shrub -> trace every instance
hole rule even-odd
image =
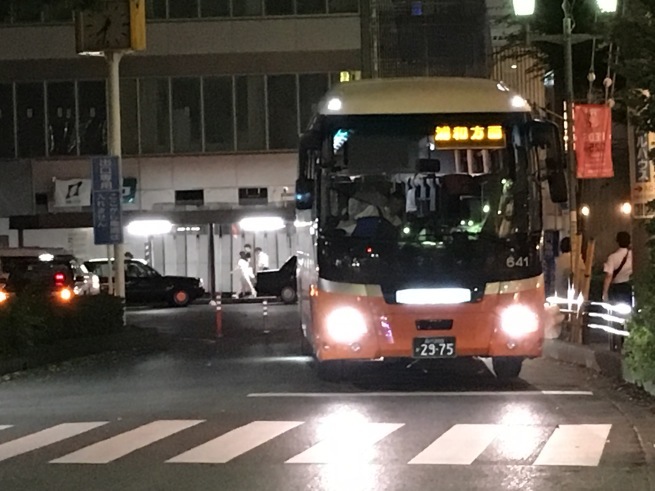
[[[120,299],[106,295],[77,297],[69,304],[65,305],[37,293],[25,292],[0,308],[0,355],[14,355],[23,354],[31,348],[40,345],[51,344],[63,339],[80,338],[112,333],[122,329],[122,303]]]
[[[627,324],[630,335],[626,340],[624,346],[624,352],[626,364],[638,382],[655,382],[655,219],[651,219],[645,224],[649,237],[648,243],[649,253],[649,260],[645,271],[640,272],[639,280],[635,287],[636,306],[637,310],[633,314]],[[653,207],[655,202],[651,202],[648,206]]]

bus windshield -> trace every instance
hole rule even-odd
[[[540,216],[539,199],[530,200],[530,195],[539,192],[530,185],[527,147],[519,124],[502,124],[495,118],[468,118],[465,126],[441,118],[420,115],[387,117],[351,117],[346,121],[338,121],[330,133],[329,143],[332,148],[332,160],[322,179],[320,220],[322,232],[327,236],[350,237],[418,244],[435,245],[457,234],[466,236],[470,240],[503,239],[541,225],[531,222],[530,208],[537,206],[532,218]]]

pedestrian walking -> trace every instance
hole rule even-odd
[[[237,293],[238,298],[242,298],[250,294],[252,297],[256,297],[256,292],[253,285],[254,275],[246,251],[240,251],[237,266],[232,273],[236,273],[239,289]]]
[[[604,269],[605,277],[603,287],[603,300],[613,304],[624,303],[632,306],[633,302],[633,295],[631,279],[633,272],[633,260],[631,246],[631,237],[628,232],[622,231],[617,233],[616,238],[618,249],[609,255],[604,265]]]

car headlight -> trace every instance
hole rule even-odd
[[[341,307],[331,312],[327,317],[326,327],[329,335],[335,342],[346,344],[351,344],[361,339],[367,332],[366,322],[362,314],[354,308],[350,307]]]
[[[501,312],[501,327],[504,332],[514,338],[522,337],[527,334],[536,332],[539,327],[539,317],[533,310],[526,306],[521,304],[513,304]]]
[[[2,291],[0,291],[0,304],[7,301],[8,299],[8,295],[6,292]]]

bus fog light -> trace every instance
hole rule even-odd
[[[536,313],[526,305],[516,304],[508,307],[501,313],[501,327],[504,332],[513,338],[518,338],[530,333],[536,332],[539,327],[539,319]]]
[[[350,345],[358,341],[365,335],[367,330],[365,320],[361,313],[354,308],[350,307],[343,307],[335,310],[328,315],[326,325],[327,331],[332,340],[336,342]]]

